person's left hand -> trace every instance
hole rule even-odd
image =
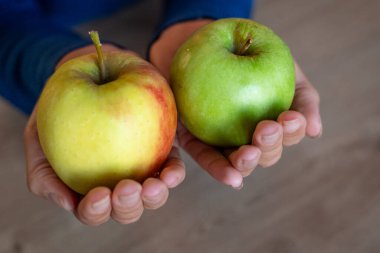
[[[322,126],[319,111],[319,95],[315,89],[303,73],[297,63],[295,63],[296,75],[296,85],[295,96],[292,105],[291,110],[281,113],[276,121],[268,120],[261,121],[257,126],[254,132],[251,144],[241,146],[233,150],[220,150],[206,144],[196,138],[183,126],[179,124],[177,133],[180,146],[191,155],[196,162],[205,170],[218,181],[235,188],[240,189],[243,185],[243,177],[250,175],[257,165],[264,167],[268,167],[274,165],[281,158],[283,146],[290,146],[299,143],[306,135],[310,137],[320,137],[322,130]],[[211,20],[196,20],[194,21],[188,21],[174,25],[168,28],[163,32],[158,40],[152,45],[150,53],[150,60],[162,73],[169,80],[169,75],[170,65],[176,51],[183,42],[190,37],[192,33],[201,27],[213,21]]]

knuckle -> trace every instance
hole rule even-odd
[[[249,168],[251,169],[247,169],[243,171],[241,171],[241,175],[244,177],[246,177],[250,175],[254,170],[256,168]]]
[[[266,168],[273,166],[279,159],[279,158],[275,159],[274,159],[266,161],[261,162],[261,167]]]
[[[142,216],[138,216],[134,217],[126,219],[117,219],[115,220],[121,224],[124,224],[125,225],[137,222],[139,219],[140,221],[140,217]]]
[[[283,148],[282,149],[282,145],[276,149],[270,152],[264,153],[262,155],[259,163],[261,167],[266,168],[271,166],[278,162],[281,157]]]
[[[166,202],[168,198],[168,193],[167,191],[164,195],[158,198],[154,198],[150,199],[151,198],[144,199],[144,206],[147,210],[148,209],[154,210],[159,208],[163,206]]]
[[[183,167],[185,167],[185,165],[183,161],[179,158],[172,158],[167,162],[166,166],[171,168],[179,168],[179,169]]]
[[[141,216],[142,213],[144,209],[143,208],[143,204],[141,198],[141,191],[133,193],[130,195],[114,195],[112,201],[111,205],[112,205],[111,217],[115,220],[120,222],[121,223],[125,223],[132,219],[132,220],[136,218],[136,216]]]
[[[297,139],[290,139],[284,140],[283,145],[288,147],[291,146],[298,144],[301,142],[301,139],[295,138]]]
[[[166,186],[170,188],[174,187],[178,185],[184,181],[186,174],[186,173],[183,167],[179,166],[172,166],[165,169],[164,169],[160,175],[160,179],[165,182],[166,182]],[[175,180],[171,180],[170,183],[167,183],[167,178],[171,176],[171,177],[175,177]]]
[[[186,149],[194,142],[196,142],[196,140],[188,131],[184,131],[179,133],[178,134],[178,138],[180,146]]]
[[[143,208],[141,207],[138,208],[132,211],[122,212],[113,210],[111,215],[113,219],[122,224],[130,224],[138,221],[141,217],[143,213]]]
[[[313,87],[309,88],[307,92],[305,92],[315,104],[319,104],[320,102],[320,96],[317,90]]]
[[[94,215],[87,211],[88,210],[79,209],[76,215],[77,219],[82,223],[89,226],[98,226],[105,223],[109,220],[110,216],[110,212],[109,211],[102,214]]]
[[[46,189],[45,190],[47,183],[57,179],[57,176],[43,163],[37,165],[32,169],[27,171],[27,184],[28,190],[34,194],[42,196]]]
[[[267,156],[273,153],[275,153],[280,149],[282,149],[283,141],[283,136],[282,136],[273,144],[260,144],[259,146],[262,152],[262,156]]]
[[[292,135],[284,137],[283,144],[285,146],[290,146],[295,145],[301,142],[304,136],[304,134],[302,135]]]
[[[105,223],[109,220],[109,217],[105,217],[100,219],[93,219],[85,217],[81,217],[79,220],[84,224],[86,225],[96,227],[94,226],[99,226]]]
[[[42,183],[45,176],[41,171],[41,169],[37,168],[31,171],[33,172],[28,173],[27,178],[27,184],[29,191],[33,193],[34,194],[39,195],[40,193],[41,185],[41,181]]]
[[[243,167],[241,171],[243,173],[249,175],[256,167],[258,163],[258,161],[253,161],[255,162],[251,162]]]
[[[28,191],[36,195],[39,195],[39,191],[38,188],[39,188],[36,182],[37,181],[32,179],[34,178],[30,177],[27,177],[27,185]]]

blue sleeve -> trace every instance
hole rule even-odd
[[[156,37],[165,29],[170,26],[176,23],[183,21],[204,18],[219,19],[232,17],[249,18],[251,14],[253,7],[253,0],[166,0],[164,9],[163,18],[157,32]]]
[[[31,112],[47,79],[53,72],[56,64],[63,55],[74,49],[90,43],[67,29],[51,21],[50,17],[45,16],[45,10],[34,0],[12,1],[0,0],[0,95],[27,114]],[[156,37],[167,27],[175,23],[191,19],[206,18],[218,19],[228,17],[249,17],[252,9],[252,0],[166,0],[165,9],[162,22],[157,32]]]
[[[62,56],[74,49],[90,43],[76,34],[51,22],[48,18],[43,16],[43,12],[34,1],[4,1],[0,0],[0,91],[0,95],[22,111],[27,114],[31,112],[48,77],[53,73],[56,64]]]

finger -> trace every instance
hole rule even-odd
[[[50,166],[46,160],[43,160],[31,167],[28,165],[27,179],[27,183],[29,191],[38,196],[45,198],[54,202],[54,203],[68,211],[73,211],[78,201],[78,195],[67,187],[58,177]]]
[[[241,189],[243,182],[243,178],[239,171],[237,171],[223,155],[215,149],[205,144],[197,139],[188,132],[184,127],[179,124],[178,129],[178,135],[180,144],[199,165],[207,172],[213,177],[220,182],[231,186],[236,189]]]
[[[112,215],[111,213],[112,218],[120,223],[125,224],[133,223],[139,220],[144,210],[143,203],[141,198],[141,194],[142,188],[140,184],[132,180],[124,180],[119,182],[115,188],[112,195]]]
[[[288,146],[290,146],[298,143],[304,138],[306,129],[306,120],[304,116],[300,113],[295,111],[286,111],[282,113],[281,113],[278,118],[278,123],[282,125],[283,129],[283,145]]]
[[[295,64],[296,70],[296,78],[297,76],[295,94],[292,106],[292,109],[301,113],[305,116],[307,124],[306,129],[306,134],[310,137],[319,137],[322,133],[322,126],[319,108],[320,98],[318,93],[304,74],[298,65],[299,64]]]
[[[76,217],[82,222],[87,225],[96,226],[107,222],[110,217],[111,211],[111,192],[108,188],[104,187],[97,187],[88,192],[80,202],[77,209],[76,213]]]
[[[165,204],[167,200],[169,195],[169,191],[165,183],[158,179],[154,178],[149,178],[143,183],[142,190],[142,194],[141,192],[143,203],[145,208],[150,209],[157,209],[164,205]]]
[[[266,120],[259,123],[256,128],[253,137],[253,144],[258,147],[261,151],[261,155],[259,163],[262,167],[268,167],[276,163],[280,159],[283,147],[282,145],[283,137],[283,133],[281,125],[274,121]]]
[[[254,146],[250,145],[245,145],[243,146],[242,146],[237,150],[233,152],[229,155],[229,159],[232,165],[240,172],[243,177],[245,177],[251,174],[258,164],[260,159],[261,153],[260,149]]]
[[[160,179],[166,184],[168,188],[172,188],[177,186],[181,183],[182,183],[184,179],[186,174],[185,169],[185,165],[180,156],[180,154],[178,148],[174,147],[173,148],[168,157],[168,159],[165,164],[164,163],[163,169],[160,174]]]
[[[58,177],[49,164],[41,148],[39,141],[35,118],[36,112],[34,111],[31,116],[24,131],[24,146],[26,157],[26,164],[27,184],[29,191],[38,196],[46,198],[54,202],[61,207],[71,212],[76,207],[78,200],[78,195],[67,187]]]

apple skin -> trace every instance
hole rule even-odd
[[[294,96],[295,86],[295,75],[294,62],[290,51],[286,44],[270,29],[258,23],[248,19],[228,18],[213,22],[203,27],[192,35],[177,51],[171,66],[170,80],[181,121],[188,130],[199,139],[208,144],[223,147],[232,147],[244,145],[252,142],[252,135],[258,122],[266,119],[275,120],[280,113],[290,108]],[[248,38],[252,38],[252,43],[243,56],[235,53],[244,45]]]
[[[151,64],[131,53],[110,52],[104,54],[105,61],[110,81],[104,84],[99,85],[99,71],[96,54],[82,56],[71,60],[62,65],[49,79],[39,99],[37,110],[37,127],[40,142],[45,155],[52,167],[63,182],[78,193],[85,194],[95,186],[106,186],[112,189],[119,181],[126,178],[141,181],[157,172],[167,157],[171,149],[175,135],[177,120],[177,114],[174,97],[169,86],[166,81]]]

